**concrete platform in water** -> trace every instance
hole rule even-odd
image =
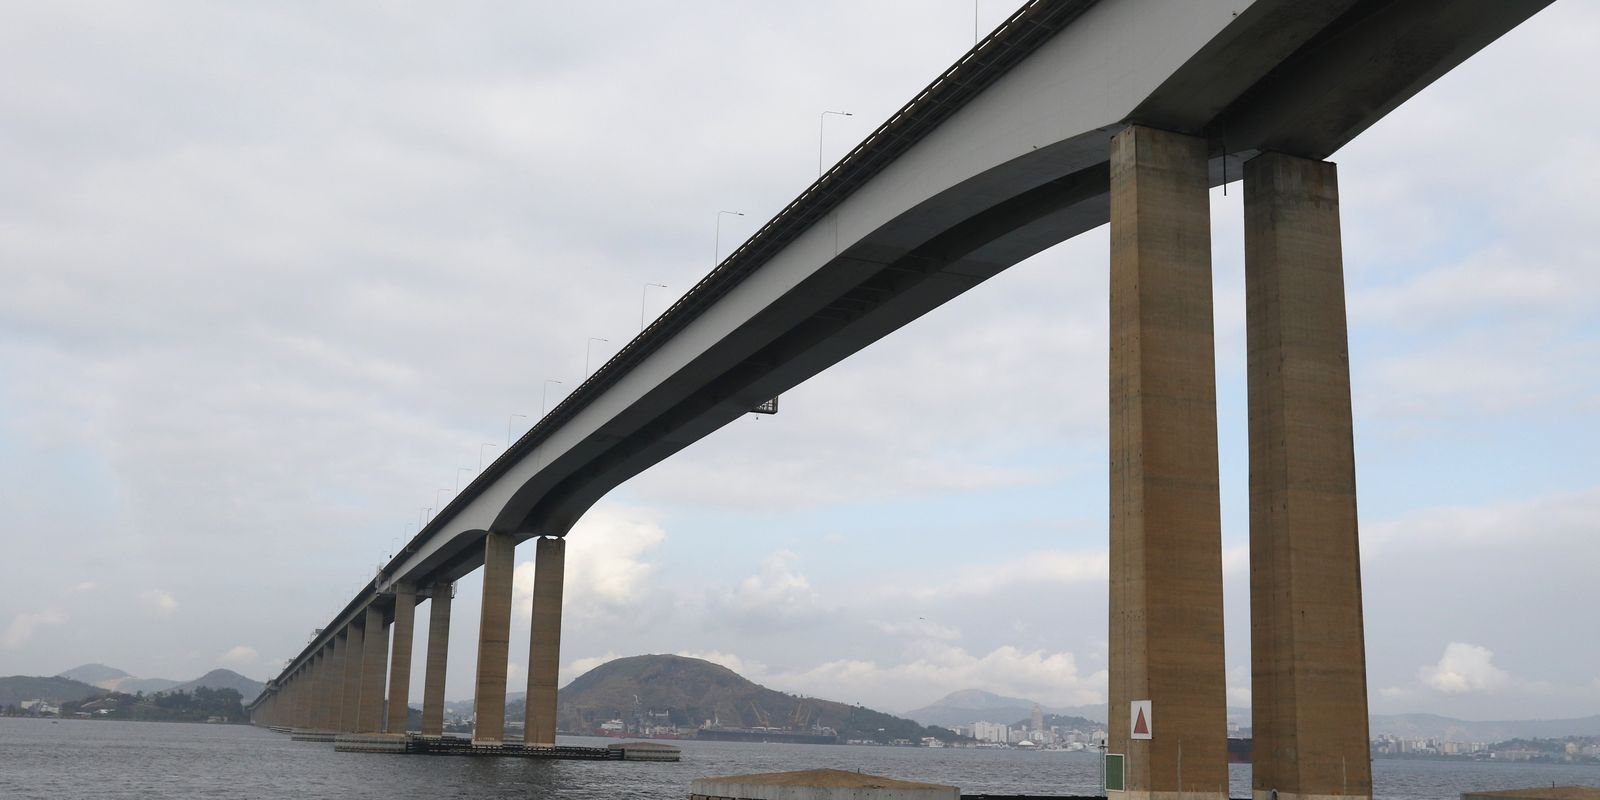
[[[333,739],[336,751],[347,752],[525,758],[563,760],[679,761],[682,757],[679,748],[654,742],[620,742],[601,747],[563,746],[537,746],[518,743],[487,744],[475,743],[468,739],[451,737],[436,738],[410,734],[339,734]]]

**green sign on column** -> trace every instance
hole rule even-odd
[[[1106,753],[1104,757],[1104,787],[1106,791],[1125,791],[1124,755]]]

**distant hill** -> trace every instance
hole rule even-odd
[[[1403,714],[1399,715],[1371,715],[1370,720],[1371,733],[1375,736],[1387,734],[1409,738],[1433,738],[1457,741],[1493,743],[1518,738],[1563,738],[1569,736],[1600,736],[1600,715],[1571,719],[1551,720],[1497,721],[1468,721],[1430,714]]]
[[[56,703],[80,700],[106,694],[105,690],[86,683],[68,678],[58,677],[9,676],[0,678],[0,707],[18,704],[24,701],[40,699]]]
[[[60,673],[56,676],[88,684],[98,686],[103,682],[114,682],[134,677],[119,669],[96,663],[86,664]],[[100,688],[114,688],[104,686]]]
[[[913,721],[858,706],[779,692],[751,682],[729,669],[703,660],[672,655],[644,655],[612,660],[580,676],[558,692],[558,726],[574,733],[593,731],[609,719],[633,720],[652,711],[681,728],[696,729],[710,719],[725,727],[751,727],[808,728],[815,725],[834,728],[842,738],[885,741],[933,736],[947,740],[955,738],[948,730],[927,728]]]
[[[245,703],[249,703],[260,694],[264,688],[264,684],[227,669],[215,669],[196,679],[176,684],[165,690],[169,692],[185,691],[192,694],[194,689],[202,686],[213,689],[231,688],[239,692]]]
[[[949,727],[968,725],[981,721],[1009,724],[1031,718],[1035,702],[1027,699],[1008,697],[977,689],[970,689],[954,692],[928,706],[907,712],[906,716],[923,724]],[[1104,724],[1106,710],[1103,704],[1071,707],[1050,707],[1039,704],[1045,713],[1078,719],[1086,723]],[[1083,723],[1070,723],[1075,727]]]
[[[133,694],[141,691],[148,694],[167,690],[177,685],[178,681],[159,678],[138,678],[122,670],[101,664],[87,664],[76,668],[62,672],[58,676],[93,685],[103,689]]]

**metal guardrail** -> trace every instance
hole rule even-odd
[[[714,304],[960,109],[1067,26],[1099,0],[1029,0],[813,182],[538,421],[444,506],[379,572],[388,575],[467,504],[529,452]],[[362,591],[340,612],[329,626],[370,600],[370,592]],[[315,644],[310,642],[291,663],[299,663]]]

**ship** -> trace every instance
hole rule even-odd
[[[1227,746],[1228,763],[1241,764],[1252,763],[1253,749],[1253,739],[1247,738],[1228,738]]]

